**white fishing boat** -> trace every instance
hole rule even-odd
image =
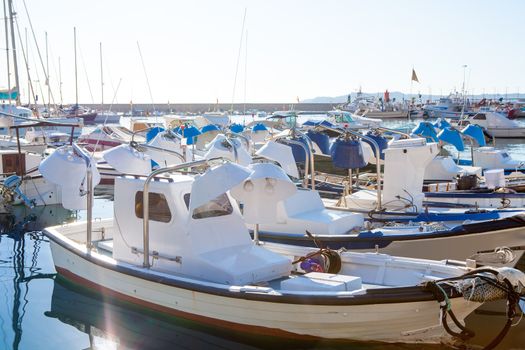
[[[119,125],[99,125],[94,129],[90,130],[82,134],[78,138],[77,142],[84,144],[86,149],[93,152],[99,152],[124,144],[126,144],[133,140],[140,142],[144,142],[145,140],[144,136],[140,135],[134,135],[131,131],[124,127]]]
[[[381,126],[382,120],[375,118],[370,118],[345,111],[341,110],[327,111],[328,121],[337,127],[346,128],[371,128]]]
[[[102,111],[98,111],[94,121],[95,124],[119,124],[122,113],[117,113],[109,110],[106,110]]]
[[[60,187],[44,178],[39,171],[39,166],[45,154],[28,152],[21,148],[23,138],[17,137],[16,141],[17,145],[16,149],[0,150],[0,157],[1,159],[0,170],[1,179],[0,184],[0,202],[4,211],[9,212],[12,206],[22,204],[29,207],[42,206],[54,204],[59,204],[63,202],[62,191]],[[30,135],[33,130],[39,130],[45,127],[60,127],[64,128],[68,127],[71,131],[68,137],[68,141],[71,141],[71,135],[74,129],[81,127],[77,124],[66,124],[43,121],[29,123],[24,123],[10,127],[16,131],[16,135],[20,135],[20,131],[29,128]],[[77,186],[82,187],[82,178],[77,178]],[[36,135],[40,135],[37,131]]]
[[[459,125],[475,124],[484,128],[491,137],[500,138],[521,138],[525,137],[525,127],[514,120],[508,119],[508,117],[504,114],[492,111],[485,111],[483,110],[460,121]]]
[[[199,127],[209,124],[213,124],[218,125],[225,127],[230,124],[230,118],[227,112],[212,111],[208,112],[201,114],[203,115],[195,117],[195,124]]]
[[[28,127],[25,133],[24,137],[25,141],[29,144],[38,145],[47,145],[53,147],[58,147],[71,142],[73,135],[60,131],[55,128],[51,127],[42,128]]]
[[[14,135],[0,135],[0,149],[16,150],[20,144],[20,149],[29,152],[36,153],[40,154],[44,152],[47,147],[47,144],[43,142],[31,142],[22,137],[17,143],[17,137]]]
[[[271,178],[261,179],[251,178],[249,169],[226,162],[210,168],[200,177],[175,174],[160,176],[170,171],[210,165],[204,160],[156,170],[147,177],[125,176],[116,180],[114,218],[92,222],[90,209],[87,223],[75,223],[45,229],[44,234],[49,238],[55,267],[60,275],[74,282],[96,290],[106,295],[144,306],[153,310],[224,328],[255,334],[307,339],[343,339],[390,342],[418,342],[429,343],[442,341],[445,334],[440,322],[446,322],[446,310],[438,318],[443,292],[447,293],[448,303],[442,304],[452,309],[460,322],[480,305],[468,300],[461,295],[477,272],[443,262],[398,258],[377,254],[350,254],[340,258],[341,268],[332,273],[308,272],[290,260],[291,251],[276,253],[252,242],[240,211],[228,190],[239,188],[240,193],[253,191],[267,205],[288,195],[294,186]],[[88,189],[91,182],[91,158],[75,147],[75,158],[86,161]],[[48,161],[55,166],[65,160],[51,156]],[[441,278],[453,278],[445,282]]]
[[[459,94],[451,94],[447,97],[443,97],[435,104],[427,104],[422,107],[424,115],[433,118],[443,118],[458,119],[462,117],[467,114],[470,114],[469,110],[470,106],[465,99],[465,97]]]

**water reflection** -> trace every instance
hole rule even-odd
[[[277,348],[298,349],[316,348],[323,349],[421,349],[421,345],[384,344],[367,343],[303,342],[248,336],[244,334],[229,332],[208,327],[189,321],[150,312],[138,307],[112,300],[108,300],[81,287],[73,285],[58,276],[54,284],[50,311],[45,312],[46,316],[57,319],[88,335],[91,349],[229,349],[273,349]],[[437,345],[433,346],[427,345],[425,349],[440,349],[444,347]]]
[[[39,231],[46,227],[73,221],[77,220],[77,212],[65,209],[60,205],[55,205],[39,206],[32,209],[22,205],[18,205],[10,207],[10,213],[4,213],[0,214],[0,232],[6,234],[12,234],[16,233],[21,234],[22,232],[33,231]]]
[[[45,273],[39,265],[39,257],[41,250],[42,244],[48,244],[43,241],[42,236],[37,234],[27,235],[15,232],[8,235],[0,236],[0,254],[3,260],[0,260],[1,276],[1,285],[4,296],[4,301],[1,306],[0,319],[0,326],[3,334],[2,341],[2,348],[7,349],[20,349],[24,333],[23,323],[28,313],[28,307],[31,299],[30,292],[30,285],[33,280],[46,279],[48,280],[54,278],[54,273]]]
[[[0,216],[0,280],[0,349],[149,349],[273,349],[277,348],[298,349],[314,348],[319,349],[447,349],[443,346],[394,344],[318,342],[295,342],[269,338],[252,337],[248,335],[205,327],[196,323],[163,315],[108,299],[65,282],[56,276],[48,241],[39,230],[43,227],[71,221],[84,216],[84,212],[76,213],[53,206],[37,208],[38,212],[32,212],[22,207],[10,217]],[[469,317],[466,324],[478,333],[472,343],[481,346],[488,344],[504,324],[505,318],[503,305],[488,305]],[[498,349],[525,349],[525,320],[517,326],[513,327]],[[112,201],[98,198],[95,209],[96,217],[109,217],[112,212]],[[13,224],[32,214],[38,217],[22,226]]]
[[[54,284],[50,311],[46,312],[46,316],[57,319],[88,335],[90,346],[94,349],[102,348],[135,349],[223,349],[227,348],[254,349],[250,346],[217,336],[206,330],[200,330],[191,323],[173,319],[169,320],[145,314],[144,310],[128,307],[107,301],[99,296],[73,286],[58,277]]]

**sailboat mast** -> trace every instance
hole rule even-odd
[[[246,98],[247,78],[247,68],[248,48],[248,31],[246,31],[245,40],[246,40],[245,49],[245,61],[244,84],[244,98],[243,114],[245,117],[246,113]]]
[[[76,27],[74,27],[74,58],[75,76],[75,102],[77,107],[78,105],[78,85],[77,66],[77,62],[76,37]]]
[[[48,45],[48,35],[46,30],[45,34],[45,38],[46,58],[46,70],[47,72],[46,81],[48,96],[48,112],[49,112],[51,107],[50,88],[50,77],[49,64]]]
[[[4,11],[5,35],[6,48],[7,68],[8,93],[8,97],[9,105],[11,104],[11,92],[10,71],[10,65],[9,44],[9,37],[8,24],[8,20],[6,6],[6,0],[3,1]]]
[[[26,68],[28,88],[28,105],[30,109],[31,107],[31,95],[30,91],[32,91],[31,86],[31,80],[29,70],[29,52],[28,39],[28,35],[27,28],[25,28],[25,41],[26,51],[25,58]],[[36,105],[36,100],[35,103]]]
[[[20,89],[19,82],[18,68],[17,61],[17,55],[15,38],[14,25],[14,20],[13,7],[12,0],[8,0],[9,8],[10,19],[11,33],[11,42],[13,50],[13,60],[15,75],[15,81],[16,87],[18,90]],[[16,104],[20,106],[20,93],[16,93]]]
[[[60,55],[58,59],[59,71],[59,84],[60,102],[61,107],[63,104],[62,84],[61,75],[61,58]]]
[[[99,45],[100,57],[100,64],[101,82],[101,110],[103,110],[104,100],[104,88],[103,69],[102,50],[102,44],[100,41]]]

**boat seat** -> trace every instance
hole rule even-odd
[[[332,235],[336,235],[348,233],[352,229],[363,225],[364,218],[361,214],[331,209],[326,209],[317,191],[311,191],[299,190],[295,194],[284,201],[279,202],[277,206],[277,223],[265,223],[260,225],[260,229],[263,231],[293,233],[299,233],[304,234],[306,230],[315,234]]]
[[[290,278],[281,282],[281,290],[300,291],[352,291],[362,289],[361,277],[326,273],[311,272],[303,275]]]
[[[249,244],[237,246],[233,246],[204,252],[200,254],[191,261],[192,265],[192,269],[191,275],[215,282],[233,285],[244,285],[273,280],[290,274],[292,267],[291,261],[284,257],[254,244],[250,242]]]

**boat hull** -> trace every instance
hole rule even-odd
[[[425,192],[425,199],[429,202],[426,204],[430,207],[440,205],[437,203],[443,203],[447,205],[469,205],[473,207],[490,208],[521,208],[525,207],[525,193],[496,193],[498,192],[490,193],[467,193],[458,191],[458,192]]]
[[[477,253],[493,251],[496,247],[506,247],[513,248],[516,256],[514,260],[503,265],[514,267],[524,253],[525,245],[525,230],[521,221],[514,217],[501,220],[490,221],[460,226],[459,228],[447,231],[413,233],[406,233],[372,232],[363,232],[357,235],[315,235],[317,242],[322,246],[337,249],[343,248],[349,250],[364,252],[378,251],[385,254],[415,258],[438,260],[450,259],[463,261]],[[260,231],[259,240],[275,243],[302,246],[315,247],[315,243],[310,237],[300,234],[289,234],[275,233]],[[502,226],[497,230],[498,225]]]
[[[334,298],[324,302],[305,296],[301,301],[287,302],[280,296],[236,291],[208,292],[201,288],[192,288],[189,279],[178,278],[179,282],[175,282],[165,279],[165,274],[153,272],[129,265],[127,267],[95,252],[88,254],[82,245],[58,239],[59,235],[47,229],[45,233],[50,239],[51,249],[56,269],[60,275],[73,282],[95,290],[105,295],[145,307],[163,313],[188,319],[212,326],[255,334],[300,339],[316,339],[320,338],[368,341],[423,343],[436,343],[446,339],[443,329],[439,324],[439,309],[435,300],[426,300],[414,296],[402,302],[394,298],[376,297],[377,301],[365,303],[356,302],[357,298]],[[452,307],[459,319],[463,319],[480,304],[468,302],[462,298],[451,298]],[[152,274],[152,278],[146,278],[145,274]]]
[[[488,127],[487,132],[491,137],[502,138],[520,138],[525,137],[525,128],[492,128]]]

